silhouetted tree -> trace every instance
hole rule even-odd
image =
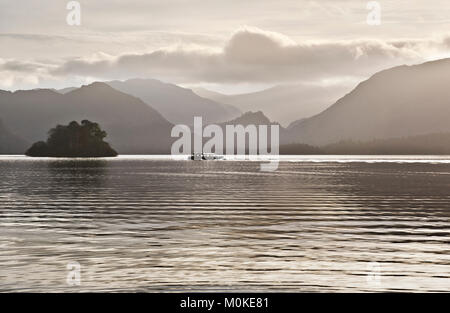
[[[82,120],[81,125],[77,122],[73,121],[66,126],[62,125],[58,125],[49,131],[49,136],[46,142],[40,141],[35,143],[26,151],[26,155],[30,156],[53,157],[104,157],[117,156],[117,152],[111,148],[109,144],[103,140],[108,134],[101,129],[98,123],[93,122],[86,120]]]

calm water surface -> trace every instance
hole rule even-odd
[[[203,162],[175,161],[158,157],[122,157],[114,159],[86,160],[40,159],[0,156],[0,291],[387,291],[450,291],[450,157],[284,157],[277,172],[259,172],[259,162],[219,161]],[[81,264],[81,286],[70,287],[66,281],[69,261]]]

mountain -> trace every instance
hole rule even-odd
[[[169,153],[171,144],[170,133],[172,126],[161,114],[139,99],[116,90],[105,83],[94,83],[64,94],[47,89],[10,92],[0,91],[0,114],[6,127],[14,133],[24,138],[29,142],[33,142],[46,139],[48,130],[58,124],[66,124],[74,120],[81,120],[88,119],[98,122],[108,134],[107,140],[122,154],[161,153]]]
[[[250,111],[243,114],[239,117],[224,123],[219,124],[225,137],[223,142],[224,146],[224,150],[226,150],[226,133],[227,135],[226,126],[231,125],[235,126],[237,125],[241,125],[245,127],[250,125],[254,125],[257,127],[257,131],[259,131],[259,125],[267,125],[267,147],[270,148],[272,141],[272,134],[270,125],[279,125],[279,134],[280,138],[284,138],[286,130],[276,122],[271,122],[269,118],[261,111],[254,112],[250,112]],[[246,135],[245,143],[241,146],[235,138],[235,150],[238,146],[244,149],[248,152],[249,143],[248,145],[249,138]],[[256,139],[257,141],[257,147],[259,147],[259,132]]]
[[[278,124],[276,123],[272,123],[268,117],[264,115],[264,113],[260,111],[254,112],[249,111],[232,120],[231,120],[221,124],[224,125],[241,125],[245,126],[252,125],[263,125]]]
[[[26,149],[29,144],[28,142],[27,142],[21,138],[13,134],[7,129],[6,128],[1,120],[0,121],[0,154],[21,154]]]
[[[303,143],[322,146],[344,140],[365,141],[388,138],[413,136],[450,131],[450,59],[445,59],[412,66],[401,66],[379,72],[360,84],[352,91],[320,114],[290,126],[288,134],[283,140],[287,143]]]
[[[221,103],[208,99],[200,97],[191,90],[152,79],[133,79],[125,81],[115,81],[107,82],[111,87],[128,94],[138,97],[161,113],[167,120],[175,124],[183,124],[192,125],[195,116],[202,116],[204,121],[208,123],[217,123],[226,121],[235,118],[241,114],[240,110],[230,105]]]
[[[56,90],[55,91],[61,94],[65,94],[69,92],[73,91],[77,89],[76,87],[69,87],[65,88]]]
[[[281,125],[286,126],[292,122],[299,119],[308,118],[321,112],[340,97],[349,91],[346,87],[332,86],[325,87],[301,84],[287,85],[278,86],[258,92],[238,95],[225,95],[205,89],[200,88],[193,90],[199,95],[219,102],[233,105],[243,112],[252,111],[261,111],[272,120],[280,123]]]

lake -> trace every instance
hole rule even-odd
[[[0,156],[0,291],[56,292],[61,291],[162,291],[169,292],[192,291],[313,291],[365,292],[370,291],[450,291],[450,156],[414,156],[283,156],[276,172],[260,172],[259,162],[245,161],[208,161],[200,162],[175,160],[162,156],[125,156],[113,159],[38,159],[16,156]],[[67,265],[80,264],[80,285],[71,286],[66,279],[73,269]]]

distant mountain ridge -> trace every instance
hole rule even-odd
[[[403,138],[450,132],[450,58],[411,66],[400,66],[379,72],[360,84],[353,90],[324,111],[309,118],[298,119],[286,128],[280,126],[280,145],[290,145],[289,151],[302,150],[315,151],[308,146],[324,148],[337,143],[348,148],[342,149],[337,145],[334,151],[346,151],[350,149],[361,149],[361,143],[396,138]],[[107,139],[121,154],[138,154],[169,153],[171,144],[176,139],[169,137],[173,124],[168,121],[153,107],[139,98],[120,91],[105,83],[97,82],[80,88],[65,90],[65,94],[49,89],[21,90],[13,92],[0,90],[0,118],[4,123],[0,127],[0,153],[16,153],[25,142],[33,142],[45,139],[49,128],[57,124],[63,124],[75,120],[89,119],[97,121],[109,134]],[[236,115],[222,122],[213,122],[203,119],[203,124],[218,124],[223,128],[226,124],[259,125],[270,125],[278,122],[260,110]],[[166,95],[168,89],[176,91],[179,102],[183,104],[181,95],[194,95],[194,100],[199,98],[192,91],[168,84],[161,92]],[[439,151],[439,139],[443,145],[448,144],[445,136],[433,136],[434,147],[427,150]],[[190,125],[198,112],[191,112],[180,110],[186,119],[184,124]],[[148,86],[148,80],[136,80]],[[357,148],[347,142],[358,142]],[[405,145],[405,141],[394,141],[401,145]],[[158,86],[164,83],[151,81]],[[414,146],[415,151],[420,151],[420,147]]]
[[[73,91],[77,89],[76,87],[69,87],[65,88],[56,90],[55,91],[61,94],[65,94],[69,92]]]
[[[238,117],[242,112],[233,106],[208,99],[199,96],[189,89],[183,88],[173,84],[166,83],[153,79],[131,79],[126,81],[111,81],[106,83],[112,87],[122,92],[132,95],[141,99],[159,112],[170,122],[176,124],[183,124],[192,125],[195,116],[202,116],[203,120],[208,123],[220,123]]]
[[[252,93],[233,95],[226,95],[201,88],[194,89],[194,92],[203,97],[208,98],[223,103],[227,103],[238,108],[243,112],[252,111],[262,111],[270,119],[277,122],[286,127],[291,123],[297,120],[311,117],[321,112],[347,92],[347,88],[336,86],[316,86],[300,84],[294,85],[280,85],[264,90]]]

